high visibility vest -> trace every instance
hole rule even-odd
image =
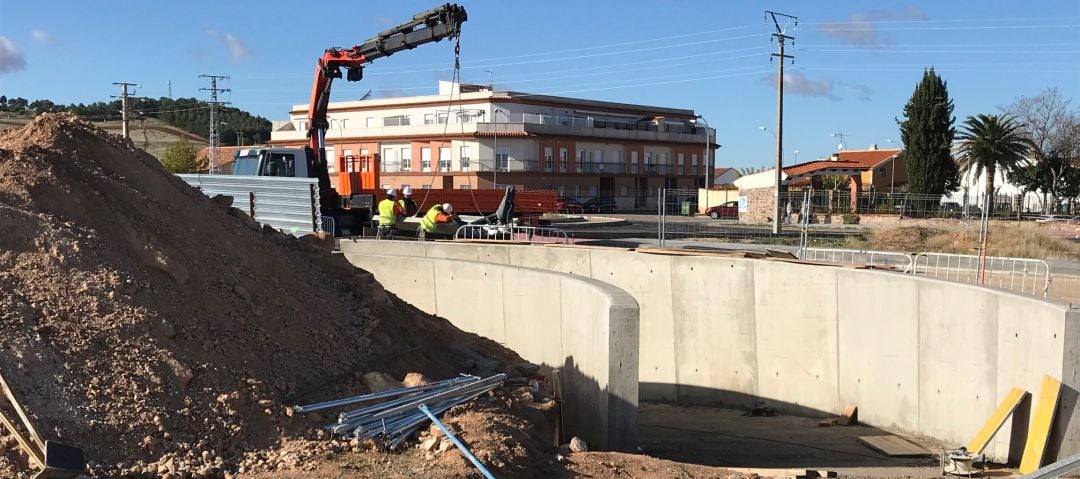
[[[384,199],[378,204],[379,220],[379,226],[392,226],[396,225],[397,219],[394,210],[395,202],[389,199]]]
[[[436,220],[438,216],[442,211],[441,205],[436,205],[429,210],[422,219],[421,226],[425,233],[431,233],[435,232],[437,225]]]

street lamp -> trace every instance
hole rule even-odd
[[[796,149],[793,151],[794,155],[794,159],[793,161],[797,163],[797,156],[800,152],[800,150]]]
[[[774,136],[774,140],[776,138],[776,134],[765,126],[759,126],[758,128],[759,130],[768,132]]]
[[[705,141],[703,151],[703,162],[704,176],[703,174],[705,192],[704,207],[706,209],[710,206],[708,201],[710,186],[708,178],[709,178],[711,168],[710,168],[708,160],[709,156],[708,153],[710,145],[709,137],[710,129],[707,120],[701,115],[697,115],[692,121],[692,123],[697,124],[699,120],[705,125]]]
[[[890,191],[889,189],[890,196],[894,192],[895,174],[895,159],[898,154],[893,156],[891,163],[891,167],[892,171],[890,177]],[[890,144],[894,143],[894,139],[887,139],[886,142]]]

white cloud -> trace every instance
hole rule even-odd
[[[39,43],[46,44],[50,44],[54,42],[54,38],[47,32],[43,30],[33,30],[31,33],[33,40]]]
[[[229,33],[220,32],[211,29],[206,31],[207,34],[223,43],[228,49],[230,57],[234,62],[239,61],[245,58],[253,56],[252,50],[239,38]]]
[[[846,43],[868,46],[877,46],[889,43],[890,40],[881,37],[877,31],[874,22],[894,20],[928,20],[929,18],[921,9],[913,4],[898,10],[875,10],[850,14],[848,21],[824,22],[818,28],[822,33]]]
[[[27,64],[23,55],[13,42],[4,36],[0,36],[0,75],[13,72],[24,69]]]

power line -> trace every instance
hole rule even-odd
[[[210,91],[211,95],[210,105],[210,142],[208,154],[208,173],[213,174],[217,163],[219,140],[217,114],[218,105],[228,104],[230,102],[222,102],[218,101],[218,93],[230,92],[230,89],[224,89],[218,88],[217,83],[218,79],[229,79],[230,76],[201,74],[199,78],[209,78],[210,82],[210,88],[199,88],[203,91]]]
[[[771,19],[776,31],[770,36],[777,41],[778,53],[771,54],[770,58],[776,58],[778,63],[777,80],[777,113],[776,146],[773,224],[772,233],[778,236],[781,232],[781,215],[780,194],[782,178],[783,150],[783,104],[784,82],[784,64],[787,59],[793,60],[794,56],[785,54],[786,41],[791,40],[794,45],[794,37],[787,35],[786,27],[781,27],[780,21],[793,22],[796,28],[799,20],[794,16],[776,12],[766,11],[767,17]]]
[[[122,137],[127,140],[129,137],[129,123],[128,116],[129,104],[128,105],[129,96],[128,87],[141,87],[137,84],[128,82],[114,82],[113,84],[121,87],[121,94],[118,96],[112,96],[112,98],[121,98]]]

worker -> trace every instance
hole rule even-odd
[[[395,232],[398,216],[404,215],[400,204],[396,200],[397,195],[395,190],[391,188],[386,190],[386,198],[379,202],[378,207],[378,229],[377,238],[391,238]]]
[[[428,235],[435,232],[439,223],[449,223],[456,220],[453,214],[453,206],[449,203],[444,203],[440,205],[436,203],[421,220],[421,226],[418,230],[417,240],[424,241]]]
[[[398,201],[401,206],[405,216],[410,217],[415,216],[418,212],[418,207],[415,201],[411,198],[412,192],[411,187],[407,186],[403,188],[402,193],[404,197]]]

